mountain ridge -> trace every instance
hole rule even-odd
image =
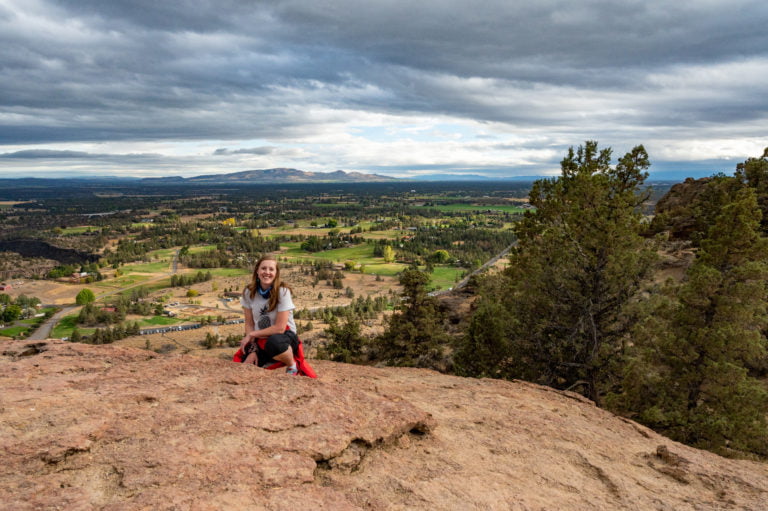
[[[358,172],[347,172],[340,170],[325,173],[321,172],[311,172],[290,168],[272,168],[268,169],[256,169],[223,174],[206,174],[186,178],[178,176],[158,178],[143,178],[142,182],[149,183],[194,184],[231,183],[246,182],[250,184],[295,183],[356,182],[377,182],[398,181],[398,179],[374,174],[366,174]]]

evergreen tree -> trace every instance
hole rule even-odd
[[[75,342],[79,343],[82,342],[82,336],[80,331],[76,328],[74,328],[69,338],[70,342]]]
[[[589,141],[575,152],[572,147],[561,163],[561,177],[535,181],[529,196],[530,204],[534,207],[515,228],[519,244],[511,251],[509,267],[493,285],[486,286],[466,337],[457,349],[455,364],[463,373],[511,378],[521,378],[557,387],[578,389],[597,403],[605,387],[610,386],[631,324],[623,309],[637,291],[643,278],[649,274],[655,257],[652,244],[639,235],[642,230],[640,206],[648,195],[641,189],[649,163],[646,151],[639,145],[623,156],[615,167],[611,166],[611,149],[598,150],[597,142]]]
[[[385,330],[376,340],[377,358],[384,360],[387,364],[399,366],[438,367],[443,355],[443,348],[449,341],[442,323],[443,315],[435,298],[428,295],[426,287],[430,279],[428,274],[411,267],[402,272],[399,283],[403,286],[402,299],[390,317]]]
[[[768,148],[765,149],[761,158],[749,158],[744,162],[737,165],[736,176],[739,178],[748,186],[755,189],[759,206],[762,212],[761,227],[763,233],[768,233]]]
[[[768,455],[768,428],[766,421],[768,394],[759,381],[750,374],[749,368],[766,366],[766,339],[764,333],[768,325],[768,240],[760,235],[760,212],[754,190],[748,188],[736,191],[731,203],[722,208],[702,245],[697,259],[687,272],[686,279],[681,285],[669,285],[651,301],[646,319],[638,327],[635,339],[635,355],[626,372],[625,392],[614,400],[617,407],[626,412],[634,412],[638,420],[678,441],[723,453],[733,449]]]
[[[323,346],[318,349],[318,358],[348,363],[358,363],[362,361],[363,357],[363,350],[367,342],[362,335],[360,322],[355,317],[347,317],[341,326],[336,318],[332,318],[325,332],[328,338],[328,342]]]

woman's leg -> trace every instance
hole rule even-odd
[[[269,358],[282,363],[288,367],[288,372],[296,375],[296,365],[294,355],[295,350],[298,348],[298,339],[293,332],[287,331],[286,333],[273,335],[268,338],[265,346],[265,350]]]
[[[280,354],[273,356],[274,360],[281,362],[289,367],[294,365],[295,362],[293,354],[293,349],[289,347],[286,351]]]

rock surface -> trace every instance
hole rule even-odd
[[[0,469],[0,510],[115,510],[344,509],[521,510],[657,509],[661,510],[768,509],[768,464],[729,460],[670,441],[641,426],[597,408],[581,397],[522,382],[465,379],[417,369],[378,369],[316,361],[318,381],[190,355],[159,355],[139,349],[72,344],[59,341],[3,343],[0,361],[0,442],[3,463]]]

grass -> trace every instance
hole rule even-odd
[[[100,230],[96,227],[88,226],[77,226],[71,227],[63,228],[61,234],[64,235],[76,235],[91,231],[96,231]]]
[[[442,212],[482,211],[499,211],[513,214],[518,213],[522,213],[526,210],[518,206],[508,205],[486,205],[464,204],[448,204],[444,205],[420,206],[418,208],[432,209],[436,209]]]
[[[177,249],[173,248],[168,249],[160,249],[152,251],[147,254],[149,258],[164,259],[171,259],[176,252]]]
[[[248,275],[252,272],[250,270],[239,268],[216,268],[212,269],[206,269],[200,270],[204,272],[210,271],[212,276],[230,277],[237,276]]]
[[[136,285],[148,280],[152,277],[145,275],[132,275],[128,276],[123,276],[116,279],[107,280],[91,283],[92,286],[100,288],[119,288]]]
[[[192,254],[202,252],[211,251],[216,249],[216,245],[207,245],[203,246],[199,246],[191,247],[189,249],[189,253]]]
[[[453,287],[456,283],[456,279],[466,270],[463,268],[459,268],[447,266],[435,266],[432,275],[431,273],[430,288],[431,290],[442,289],[447,289]]]
[[[154,316],[145,319],[139,320],[140,327],[163,326],[167,325],[171,325],[185,322],[186,320],[176,318],[172,318],[163,316]]]
[[[29,327],[23,326],[16,326],[0,329],[0,336],[12,337],[20,335],[21,333],[29,330]]]
[[[147,284],[143,287],[150,293],[164,289],[170,287],[170,278],[167,278]],[[125,289],[119,293],[120,295],[127,296],[134,290],[132,289]]]
[[[57,338],[70,337],[72,332],[75,328],[78,315],[68,315],[59,320],[50,334],[53,338]],[[81,329],[80,329],[81,333],[85,332]]]
[[[386,230],[388,231],[375,231],[365,232],[360,236],[370,239],[400,239],[404,234],[400,231]]]
[[[121,268],[124,273],[154,273],[167,272],[169,268],[169,261],[159,261],[157,262],[138,264],[126,265]]]
[[[394,276],[403,271],[408,266],[400,263],[389,263],[379,262],[381,263],[365,264],[364,273],[367,274],[387,276]]]

